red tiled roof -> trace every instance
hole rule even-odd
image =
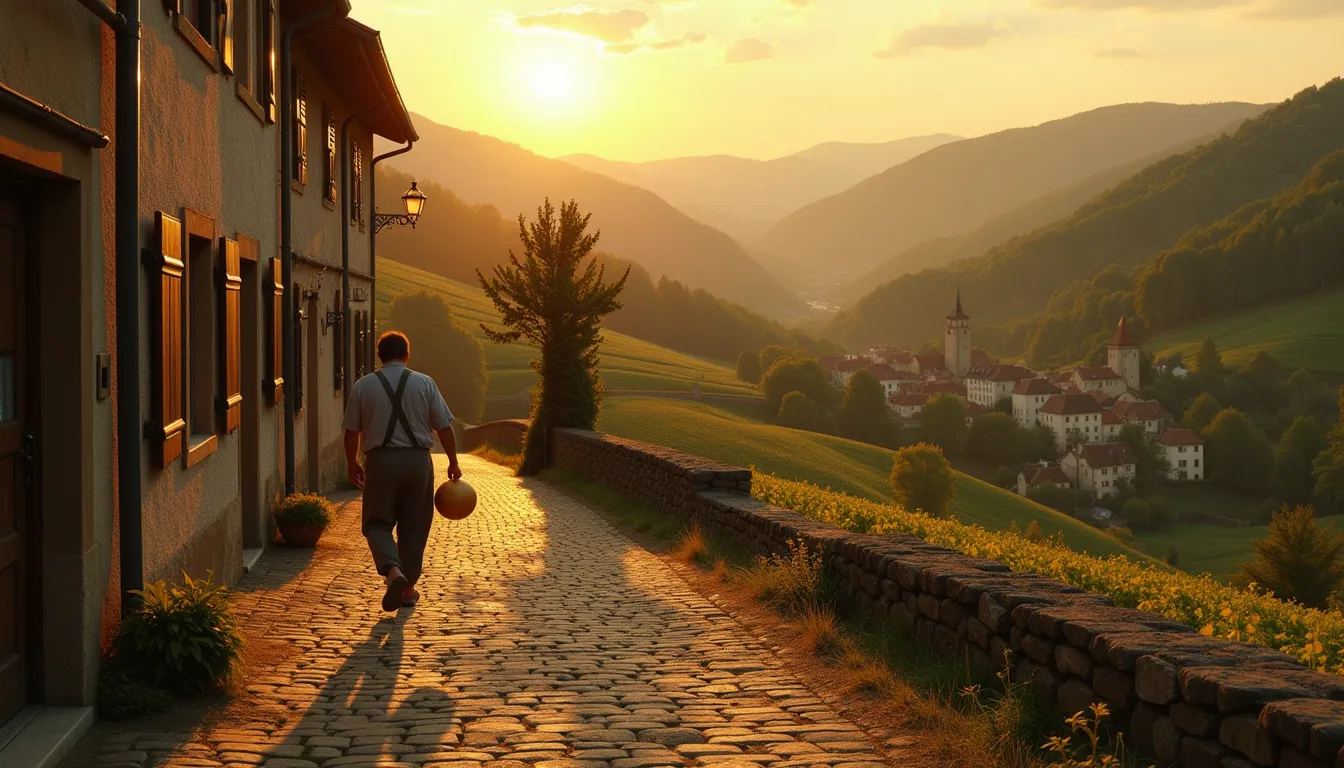
[[[889,402],[895,405],[902,406],[923,406],[928,401],[928,395],[921,392],[895,392],[889,398]]]
[[[1069,415],[1099,413],[1103,410],[1101,405],[1088,395],[1078,394],[1059,394],[1051,397],[1040,407],[1039,412],[1060,415]]]
[[[1107,405],[1114,398],[1112,398],[1104,392],[1100,390],[1092,389],[1083,394],[1091,397],[1103,406]]]
[[[1121,401],[1116,404],[1115,411],[1127,421],[1143,421],[1167,419],[1171,416],[1159,402],[1151,400],[1144,401]]]
[[[1138,345],[1133,339],[1128,327],[1126,318],[1122,315],[1115,331],[1109,342],[1109,346],[1133,347]]]
[[[1053,395],[1061,393],[1060,389],[1046,378],[1033,378],[1019,381],[1013,389],[1013,394],[1032,395]]]
[[[988,412],[988,409],[982,405],[973,402],[969,402],[964,406],[965,413],[969,416],[977,416]]]
[[[935,370],[945,370],[946,366],[945,361],[942,355],[931,354],[929,355],[915,355],[915,358],[921,371]]]
[[[1124,420],[1112,410],[1108,409],[1102,411],[1102,425],[1120,425],[1124,423]]]
[[[908,381],[918,379],[916,375],[907,371],[897,370],[886,364],[882,363],[877,363],[868,368],[869,372],[880,381],[890,381],[894,380],[903,381]]]
[[[1005,365],[1001,366],[972,368],[964,378],[999,382],[1014,381],[1014,382],[1032,378],[1036,375],[1031,371],[1023,367],[1015,365]]]
[[[1076,446],[1074,450],[1079,455],[1080,459],[1087,462],[1090,467],[1094,468],[1120,466],[1135,463],[1135,458],[1132,450],[1127,443],[1083,443]]]
[[[991,366],[997,364],[997,361],[992,358],[983,348],[973,348],[971,352],[971,363],[975,366]]]
[[[1159,434],[1154,440],[1161,444],[1171,446],[1179,446],[1202,445],[1204,442],[1195,431],[1183,428],[1176,428],[1166,430]]]
[[[965,396],[966,392],[964,385],[957,382],[947,381],[935,381],[921,384],[918,388],[929,395],[938,394],[949,394]]]
[[[1069,478],[1057,464],[1047,464],[1047,465],[1024,468],[1023,472],[1027,487],[1049,484],[1061,484],[1066,485],[1070,483]]]
[[[1116,380],[1121,378],[1117,373],[1110,368],[1105,366],[1088,366],[1075,369],[1074,374],[1084,381],[1093,381]]]

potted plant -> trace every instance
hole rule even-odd
[[[296,493],[288,496],[280,501],[273,512],[274,521],[286,544],[290,546],[310,548],[315,547],[322,534],[331,521],[331,506],[325,498],[316,494],[302,494]]]

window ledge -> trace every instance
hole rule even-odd
[[[218,53],[203,37],[195,27],[180,12],[173,15],[173,24],[175,28],[201,58],[216,72],[220,72],[220,65]]]
[[[188,436],[188,445],[184,457],[184,466],[188,468],[197,464],[216,451],[218,440],[216,435],[193,434]]]
[[[291,179],[291,189],[299,194],[303,194],[306,188],[306,184],[295,179]]]
[[[336,202],[329,198],[323,197],[323,204],[325,208],[332,211],[336,210]]]
[[[267,124],[267,117],[265,111],[262,107],[256,100],[247,87],[240,81],[236,81],[235,91],[238,98],[257,118],[263,125]]]

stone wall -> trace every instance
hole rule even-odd
[[[480,425],[464,427],[460,432],[458,450],[464,453],[486,446],[502,450],[510,450],[514,452],[521,452],[523,441],[529,422],[523,419],[488,422]]]
[[[1015,573],[997,562],[974,558],[904,535],[876,536],[850,533],[751,498],[751,472],[667,449],[592,432],[558,429],[552,434],[553,465],[613,488],[759,554],[782,552],[796,539],[821,556],[848,609],[881,617],[946,657],[966,661],[984,672],[1000,668],[1004,660],[1041,702],[1067,715],[1097,701],[1107,702],[1129,745],[1165,766],[1178,764],[1184,768],[1344,768],[1344,678],[1312,671],[1282,653],[1251,645],[1209,638],[1157,614],[1117,607],[1109,598],[1028,573]]]

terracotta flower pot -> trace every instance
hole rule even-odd
[[[315,525],[278,524],[279,531],[287,546],[306,548],[311,548],[315,547],[325,530],[325,526]]]

